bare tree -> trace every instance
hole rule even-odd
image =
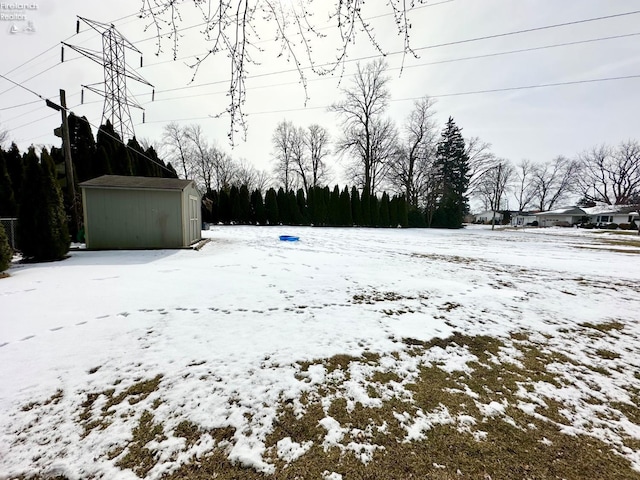
[[[264,193],[271,181],[269,174],[265,171],[256,169],[246,158],[240,158],[235,164],[235,174],[233,177],[235,185],[239,187],[246,185],[250,192],[257,190]]]
[[[172,122],[164,126],[162,138],[162,144],[163,152],[173,164],[178,165],[185,179],[190,177],[190,170],[192,166],[192,153],[190,149],[189,140],[184,129],[177,122]]]
[[[294,127],[290,140],[291,154],[295,172],[297,173],[299,179],[302,183],[305,192],[307,195],[309,191],[310,175],[310,167],[309,158],[305,154],[305,130],[300,127]]]
[[[478,137],[472,137],[465,139],[466,149],[466,153],[469,159],[468,163],[469,167],[469,182],[468,193],[473,196],[481,183],[484,175],[497,164],[497,160],[495,156],[491,151],[491,144],[483,141]]]
[[[204,135],[201,126],[196,124],[188,125],[184,130],[184,137],[189,143],[189,149],[193,152],[192,157],[191,171],[197,181],[207,194],[212,190],[215,171],[215,160],[212,156],[212,152],[209,147],[208,142]]]
[[[245,158],[240,158],[236,163],[236,167],[235,182],[239,188],[241,185],[246,185],[250,192],[255,190],[256,186],[255,186],[257,178],[258,172],[252,164]]]
[[[398,154],[393,157],[393,161],[389,165],[389,174],[388,178],[390,185],[397,193],[405,195],[410,206],[417,208],[424,202],[425,198],[431,191],[431,184],[430,180],[433,175],[434,159],[438,134],[437,125],[433,118],[435,112],[433,108],[435,101],[426,96],[414,103],[414,108],[408,117],[404,126],[405,136],[399,147]]]
[[[519,163],[517,164],[514,173],[514,183],[513,190],[514,196],[518,204],[518,211],[521,212],[528,208],[534,199],[535,195],[535,190],[532,182],[533,180],[533,173],[534,167],[530,160],[524,159]]]
[[[255,178],[255,189],[259,190],[263,195],[272,184],[272,178],[270,174],[265,170],[257,170]]]
[[[320,186],[327,183],[329,178],[329,172],[328,167],[324,159],[329,153],[330,136],[326,128],[316,124],[312,124],[308,128],[305,134],[304,139],[305,144],[309,158],[309,165],[311,170],[310,179],[310,187]]]
[[[495,226],[495,214],[500,208],[509,183],[513,175],[514,171],[513,165],[509,161],[502,159],[498,159],[496,165],[488,169],[482,177],[481,181],[476,190],[481,197],[492,212],[492,231]]]
[[[533,170],[533,186],[535,194],[536,207],[543,211],[550,210],[570,194],[577,180],[579,169],[579,163],[568,159],[562,156],[558,156],[553,161],[538,165]]]
[[[634,201],[640,193],[640,144],[636,141],[629,140],[620,144],[616,149],[603,145],[593,147],[579,155],[578,159],[581,168],[577,183],[577,188],[584,201],[600,202],[612,205],[628,204]]]
[[[295,178],[296,172],[294,158],[294,139],[298,134],[297,128],[289,121],[283,120],[277,126],[272,136],[273,152],[276,162],[273,169],[276,178],[281,184],[285,191],[291,190],[295,184]]]
[[[145,30],[150,29],[155,31],[157,36],[157,54],[163,53],[163,42],[169,42],[173,59],[178,60],[178,46],[193,43],[185,40],[189,33],[182,24],[185,11],[191,4],[204,21],[204,25],[196,30],[207,45],[206,51],[196,54],[191,65],[196,76],[199,68],[207,59],[223,54],[229,60],[229,91],[230,103],[222,113],[228,114],[231,122],[229,136],[232,143],[239,127],[242,132],[246,133],[245,117],[242,110],[246,97],[245,83],[248,65],[261,65],[259,55],[264,49],[257,43],[273,39],[279,47],[276,56],[286,56],[297,68],[306,97],[307,78],[304,72],[309,66],[315,74],[327,74],[344,65],[348,52],[359,33],[364,35],[382,56],[387,53],[376,39],[374,30],[367,18],[367,8],[377,8],[379,4],[362,0],[336,0],[332,2],[315,2],[307,1],[291,2],[264,0],[219,0],[184,2],[172,0],[142,0],[140,16],[148,20]],[[411,10],[421,5],[426,4],[428,0],[390,0],[384,4],[390,8],[389,22],[402,38],[404,54],[415,54],[410,46],[409,37]],[[315,59],[313,45],[315,41],[324,41],[327,36],[316,22],[326,17],[335,28],[330,29],[337,43],[337,53],[333,64],[318,64]],[[273,37],[264,33],[264,26],[273,28]]]
[[[350,87],[342,90],[345,99],[330,106],[329,110],[335,112],[342,120],[344,133],[337,143],[337,150],[342,153],[350,153],[359,165],[353,166],[350,170],[359,180],[363,190],[373,194],[376,186],[376,182],[381,180],[380,174],[387,157],[381,156],[388,148],[381,148],[385,142],[382,136],[386,133],[395,133],[395,128],[391,129],[389,121],[382,119],[390,98],[390,94],[387,86],[389,80],[385,73],[387,66],[384,60],[380,59],[367,64],[363,68],[358,62],[357,71]]]
[[[209,153],[214,168],[217,191],[228,190],[234,185],[238,184],[237,178],[238,172],[238,168],[237,164],[231,156],[217,146],[211,146],[209,149]]]

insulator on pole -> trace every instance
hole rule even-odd
[[[84,102],[84,89],[81,89],[81,104],[85,103]]]
[[[154,101],[155,97],[155,89],[153,89],[152,92],[152,102]]]
[[[64,61],[64,46],[61,46],[61,63],[65,62]]]
[[[77,20],[76,25],[76,34],[78,34],[80,30],[80,20]]]
[[[145,121],[145,113],[147,112],[143,112],[142,118],[142,122],[144,125]]]
[[[143,58],[141,55],[140,60],[140,68],[144,67],[143,66]]]

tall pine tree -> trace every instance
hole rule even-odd
[[[0,147],[0,217],[14,217],[17,213],[17,205],[15,199],[12,183],[6,166],[5,153]]]
[[[441,195],[433,219],[433,226],[448,228],[461,228],[464,215],[468,209],[467,200],[465,196],[469,183],[469,158],[465,151],[465,142],[458,127],[451,116],[443,131],[437,147],[435,166],[438,173],[438,182]]]
[[[38,158],[32,146],[25,157],[25,173],[21,200],[19,205],[18,228],[19,244],[24,257],[38,261],[57,260],[63,258],[68,251],[70,243],[68,228],[60,189],[54,177],[54,166],[53,161],[46,150],[42,150],[42,163]]]

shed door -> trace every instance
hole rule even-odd
[[[190,243],[200,238],[199,231],[200,231],[199,212],[199,208],[198,201],[197,197],[189,195],[189,227]]]

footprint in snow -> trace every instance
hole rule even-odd
[[[64,328],[63,326],[58,326],[60,327],[51,328],[50,331],[58,331]]]
[[[25,341],[31,339],[35,337],[35,335],[31,335],[27,336],[21,339],[20,341]]]
[[[83,325],[87,323],[87,321],[81,321],[83,322],[79,322],[74,325],[78,325],[77,326]]]

